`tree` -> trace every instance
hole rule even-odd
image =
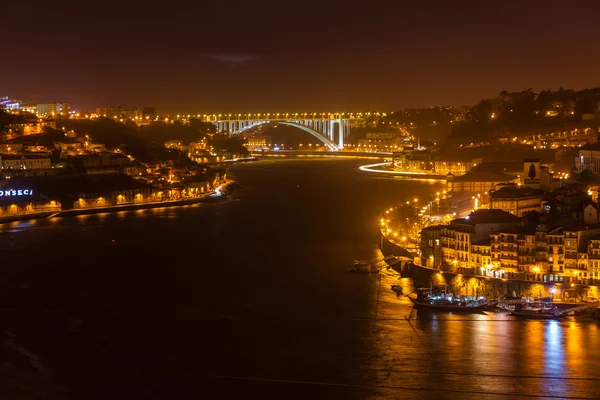
[[[533,164],[531,164],[529,170],[528,175],[531,180],[535,179],[536,175],[537,175],[535,165]]]

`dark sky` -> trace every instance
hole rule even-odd
[[[504,90],[582,88],[600,85],[600,51],[598,23],[600,16],[600,0],[555,1],[549,0],[462,1],[458,0],[299,2],[207,1],[81,2],[33,1],[11,1],[0,6],[0,18],[3,35],[0,63],[0,93],[31,102],[66,100],[81,110],[110,105],[136,106],[155,105],[159,112],[327,112],[378,109],[384,111],[407,107],[471,104]]]

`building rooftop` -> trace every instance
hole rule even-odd
[[[524,170],[524,162],[514,162],[484,162],[472,168],[472,171],[487,172],[493,172],[516,173],[522,173]]]
[[[520,222],[520,218],[514,215],[502,210],[496,209],[480,209],[472,212],[471,214],[464,218],[452,220],[452,224],[470,225],[494,223],[515,223]]]
[[[513,199],[531,197],[538,197],[542,198],[546,192],[538,189],[534,189],[527,187],[522,187],[514,184],[505,186],[493,191],[490,191],[490,199],[494,200],[501,199],[506,199],[508,198]]]
[[[578,149],[581,150],[593,150],[600,151],[600,142],[596,142],[594,143],[590,143],[586,144],[580,148]]]
[[[48,154],[34,154],[29,153],[25,154],[16,154],[18,155],[10,154],[4,154],[0,155],[1,160],[11,160],[32,159],[48,159],[50,158]]]
[[[505,173],[497,171],[478,171],[472,170],[463,175],[454,177],[453,181],[456,182],[510,182],[518,179],[518,176]]]

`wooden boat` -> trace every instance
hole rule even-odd
[[[419,301],[419,300],[409,296],[409,298],[415,307],[441,311],[455,312],[478,313],[488,309],[489,305],[488,303],[478,302],[447,302],[434,300],[424,301]]]
[[[572,311],[568,309],[560,310],[556,307],[552,306],[552,304],[547,302],[542,302],[538,303],[534,303],[530,304],[526,303],[519,303],[514,305],[514,310],[510,312],[510,315],[521,318],[536,319],[555,319],[562,318]]]
[[[532,310],[522,310],[520,311],[514,311],[510,312],[511,316],[530,319],[556,319],[563,318],[566,316],[566,312],[556,311]]]
[[[434,294],[433,287],[429,289],[416,289],[417,296],[416,298],[408,296],[415,307],[434,310],[453,312],[479,313],[496,304],[493,302],[488,302],[484,297],[473,297],[455,296],[446,292]]]

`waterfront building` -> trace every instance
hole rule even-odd
[[[471,213],[468,217],[452,220],[449,225],[443,226],[440,235],[442,246],[442,269],[474,269],[482,266],[483,259],[479,258],[479,265],[472,265],[473,255],[472,243],[478,242],[478,251],[480,251],[486,246],[486,242],[479,242],[484,240],[489,240],[491,235],[504,229],[510,229],[515,228],[521,225],[520,218],[501,210],[480,209]]]
[[[429,267],[440,268],[442,263],[442,256],[441,233],[444,226],[442,225],[434,225],[425,228],[421,231],[419,247],[421,252],[421,258],[424,264]]]
[[[475,271],[479,270],[483,276],[487,270],[488,271],[491,267],[491,245],[490,238],[485,238],[483,239],[477,240],[471,243],[471,268],[475,270]]]
[[[8,199],[3,197],[0,201],[0,220],[24,216],[33,216],[37,214],[52,214],[61,211],[61,205],[60,200],[53,198],[40,198],[36,195],[37,199]]]
[[[452,272],[531,282],[592,285],[600,282],[600,225],[587,225],[575,220],[558,215],[537,214],[537,218],[521,219],[512,214],[499,210],[478,210],[466,218],[453,220],[449,225],[431,227],[422,231],[421,240],[422,264],[435,268]],[[432,251],[435,245],[429,241],[439,229],[442,262],[437,261],[438,254]],[[426,261],[432,255],[434,260]]]
[[[51,103],[36,104],[38,105],[36,107],[38,116],[47,116],[62,115],[69,116],[71,108],[69,103],[63,102],[55,102]]]
[[[268,136],[262,135],[256,135],[247,138],[247,142],[244,145],[249,152],[268,150],[272,139]]]
[[[412,149],[414,146],[412,139],[410,136],[403,135],[397,132],[366,132],[366,139],[358,139],[357,143],[357,147],[361,150],[384,151],[400,151]]]
[[[510,213],[519,217],[522,217],[524,213],[534,211],[542,211],[542,200],[544,196],[543,191],[517,185],[513,184],[497,185],[495,189],[489,192],[489,209],[499,209]]]
[[[431,171],[433,168],[433,158],[431,152],[424,150],[426,151],[407,151],[397,152],[393,154],[393,163],[396,168],[400,170],[413,172],[426,171]]]

